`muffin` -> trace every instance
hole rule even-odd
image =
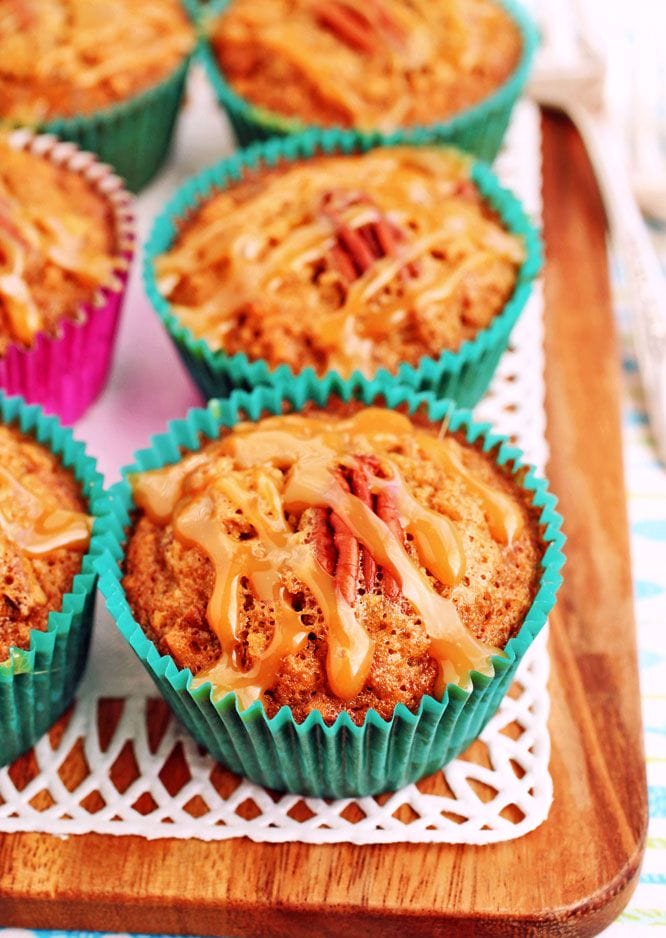
[[[74,577],[80,571],[82,558],[89,544],[92,524],[78,484],[69,470],[63,467],[52,453],[11,426],[0,425],[0,553],[3,576],[0,598],[0,661],[7,660],[11,647],[28,649],[32,629],[46,630],[49,613],[60,608],[64,594],[70,591]]]
[[[7,0],[0,11],[0,119],[10,123],[50,130],[96,152],[126,178],[131,188],[139,188],[153,175],[166,152],[180,98],[187,60],[194,45],[194,31],[178,0],[119,0],[111,7],[101,0]]]
[[[67,421],[76,420],[102,389],[110,364],[114,333],[124,294],[134,236],[128,196],[123,190],[120,181],[88,156],[68,144],[18,131],[10,135],[0,133],[0,255],[4,258],[0,279],[0,386],[9,393],[21,393],[29,400],[56,411]]]
[[[516,633],[535,595],[542,552],[537,528],[519,486],[478,450],[453,437],[438,438],[435,428],[419,429],[403,414],[374,406],[345,417],[322,411],[275,417],[238,425],[232,433],[171,465],[130,478],[138,516],[129,540],[123,585],[136,619],[160,650],[198,676],[197,683],[210,680],[218,697],[234,691],[242,707],[261,699],[270,717],[287,705],[298,723],[315,709],[330,724],[345,709],[359,726],[370,708],[389,720],[398,702],[415,711],[425,693],[440,698],[447,682],[466,684],[470,670],[487,671],[492,653]]]
[[[533,29],[520,10],[496,0],[445,0],[436,4],[425,0],[375,0],[361,5],[342,0],[232,0],[218,5],[222,13],[210,17],[206,30],[209,46],[206,59],[220,99],[238,128],[242,140],[268,131],[287,132],[309,127],[344,127],[387,134],[427,127],[435,128],[447,139],[491,159],[496,153],[512,107],[526,79],[534,43]]]
[[[96,577],[92,569],[91,537],[94,513],[100,510],[101,486],[94,462],[53,417],[45,417],[37,407],[26,407],[20,398],[5,397],[0,391],[0,557],[2,568],[0,595],[0,764],[8,763],[33,744],[69,704],[85,662],[93,614]]]
[[[269,382],[286,368],[292,375],[311,368],[320,379],[332,373],[346,381],[356,374],[390,380],[408,375],[414,387],[430,387],[472,405],[484,389],[527,294],[522,288],[534,275],[538,250],[529,224],[512,197],[501,189],[489,172],[458,151],[426,146],[383,146],[349,154],[344,151],[358,140],[343,133],[332,147],[329,137],[301,141],[310,158],[293,157],[295,138],[246,153],[241,178],[236,180],[237,159],[217,166],[211,187],[206,173],[185,188],[158,222],[148,249],[148,291],[177,345],[194,360],[199,347],[212,374],[190,369],[204,395],[223,394],[229,386]],[[477,358],[493,323],[497,334],[485,369]],[[473,351],[475,360],[466,382],[458,380],[467,356]],[[330,152],[316,154],[315,147],[326,139]],[[278,145],[284,159],[274,163]]]
[[[194,411],[140,455],[114,501],[114,518],[128,529],[125,557],[117,568],[120,545],[114,542],[103,561],[101,586],[112,614],[169,701],[193,734],[229,767],[268,787],[331,796],[369,794],[398,787],[433,771],[463,749],[479,733],[500,702],[519,661],[552,605],[562,559],[553,500],[518,461],[518,455],[446,403],[396,387],[390,410],[366,384],[367,407],[326,397],[320,389],[294,414],[294,389],[235,392],[229,402],[212,401],[207,411]],[[409,418],[402,410],[428,409]]]

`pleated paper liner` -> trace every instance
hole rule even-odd
[[[386,135],[394,141],[397,135],[402,142],[420,142],[424,137],[457,146],[489,162],[493,161],[500,149],[514,106],[524,89],[528,79],[538,42],[537,28],[522,6],[514,0],[499,0],[520,30],[522,42],[522,53],[518,65],[505,82],[495,92],[478,103],[445,120],[435,120],[431,123],[402,128]],[[252,104],[237,93],[225,79],[206,36],[212,20],[225,10],[233,0],[216,0],[200,13],[201,37],[198,52],[220,105],[225,109],[240,144],[245,146],[254,141],[301,132],[313,128],[300,120],[273,112]]]
[[[103,162],[110,164],[131,191],[136,192],[145,187],[158,172],[169,152],[191,57],[190,55],[159,83],[128,99],[90,113],[51,119],[29,127],[32,132],[52,134],[74,143],[82,149],[93,153]],[[0,121],[0,127],[7,129],[21,125],[15,121]],[[193,16],[190,3],[185,9]]]
[[[80,418],[104,388],[111,365],[116,333],[134,250],[135,236],[131,197],[123,187],[122,181],[92,155],[49,135],[35,135],[23,129],[9,134],[8,141],[15,149],[27,151],[83,177],[89,185],[109,203],[113,220],[116,248],[113,270],[108,281],[99,288],[90,302],[81,305],[76,319],[62,321],[56,335],[38,334],[30,348],[14,343],[0,359],[0,387],[6,394],[19,394],[29,403],[38,403],[48,412],[56,413],[67,424]]]
[[[154,260],[172,245],[180,223],[197,207],[214,193],[239,180],[245,171],[313,157],[318,154],[361,153],[398,142],[352,131],[312,130],[299,135],[256,144],[225,159],[187,181],[177,192],[154,223],[144,254],[144,281],[146,292],[195,383],[205,398],[226,396],[235,388],[248,390],[260,385],[280,384],[284,380],[320,381],[326,385],[332,379],[336,388],[350,391],[367,380],[357,371],[345,379],[333,369],[318,379],[311,367],[296,374],[286,363],[272,368],[264,359],[249,359],[245,353],[229,355],[222,350],[213,350],[205,340],[196,338],[178,319],[168,302],[157,289]],[[498,215],[507,229],[524,240],[526,257],[518,272],[513,293],[504,307],[493,319],[490,325],[455,351],[446,349],[437,357],[423,357],[416,367],[403,362],[395,373],[380,368],[373,377],[385,387],[398,383],[419,390],[433,390],[438,396],[454,398],[461,406],[474,407],[487,388],[515,324],[523,309],[543,263],[540,237],[516,197],[501,185],[492,170],[484,163],[470,160],[470,176],[487,202]],[[432,145],[424,135],[415,145]]]
[[[502,656],[492,657],[493,676],[471,673],[471,690],[449,684],[441,701],[425,695],[416,714],[400,703],[389,721],[371,709],[360,727],[344,712],[328,727],[317,711],[298,724],[287,706],[270,718],[259,701],[240,711],[233,693],[216,700],[210,683],[194,688],[190,669],[179,669],[171,656],[162,656],[135,621],[121,584],[125,540],[134,504],[127,480],[115,486],[101,525],[106,548],[97,562],[101,588],[111,615],[173,710],[195,739],[232,771],[268,788],[324,797],[366,796],[402,787],[435,771],[460,753],[476,738],[500,704],[529,645],[545,624],[561,580],[563,538],[553,496],[545,484],[520,462],[520,452],[448,401],[398,386],[385,390],[378,382],[367,382],[341,397],[394,407],[404,405],[411,414],[422,408],[433,423],[449,417],[451,433],[458,431],[490,453],[517,478],[540,514],[539,522],[545,549],[537,594],[517,635],[508,642]],[[192,409],[186,419],[171,422],[166,433],[154,438],[150,448],[136,453],[136,461],[123,474],[155,468],[179,461],[183,451],[197,451],[206,439],[218,438],[221,428],[232,427],[239,421],[283,412],[284,406],[297,412],[309,401],[324,407],[336,394],[335,381],[306,383],[302,381],[285,381],[278,387],[234,392],[228,400],[212,400],[205,409]]]
[[[0,663],[0,765],[8,764],[34,744],[49,728],[70,704],[86,661],[95,605],[97,573],[92,562],[104,545],[100,538],[96,519],[88,552],[83,556],[81,570],[74,579],[71,590],[64,595],[60,611],[49,613],[47,631],[32,630],[28,650],[11,648],[9,657]],[[70,430],[63,427],[55,416],[47,416],[37,405],[28,405],[19,397],[9,397],[0,391],[0,422],[18,428],[55,454],[74,475],[88,504],[88,512],[99,519],[106,501],[101,475],[97,472],[95,460],[86,453],[85,444],[74,439]]]

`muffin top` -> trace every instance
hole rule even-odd
[[[210,197],[185,220],[171,249],[155,260],[157,288],[171,303],[174,314],[196,337],[205,339],[210,347],[266,360],[272,367],[285,362],[295,370],[311,365],[319,375],[333,368],[346,377],[356,369],[371,377],[381,366],[394,372],[403,361],[417,366],[420,358],[458,347],[488,325],[512,294],[525,251],[523,239],[506,231],[470,179],[470,161],[465,157],[445,149],[395,147],[374,149],[362,155],[320,157],[246,175],[242,181]]]
[[[361,4],[348,0],[234,0],[211,27],[210,42],[221,69],[234,91],[258,107],[310,124],[390,131],[399,127],[441,121],[482,100],[499,88],[516,68],[522,52],[522,40],[515,22],[496,0],[366,0]]]
[[[0,6],[0,117],[19,123],[35,124],[55,118],[89,113],[126,99],[158,83],[177,67],[194,45],[193,30],[178,0],[115,0],[111,4],[103,0],[4,0]]]
[[[93,519],[86,514],[86,505],[75,477],[51,452],[13,427],[0,424],[0,663],[7,658],[11,646],[28,649],[31,629],[46,630],[49,611],[60,609],[63,597],[71,588],[74,577],[81,569],[82,557],[88,547]]]
[[[489,657],[518,631],[536,592],[542,549],[537,520],[517,479],[477,448],[429,423],[419,425],[396,411],[376,407],[348,410],[340,412],[312,410],[303,415],[284,415],[243,424],[172,466],[135,475],[131,480],[137,509],[126,555],[123,585],[137,621],[159,649],[196,674],[195,684],[211,680],[217,697],[234,690],[242,707],[260,698],[271,716],[283,705],[290,706],[297,722],[316,709],[329,724],[344,710],[359,724],[370,707],[389,719],[398,701],[415,710],[424,694],[441,695],[447,682],[468,684],[470,670],[489,671]]]
[[[29,347],[38,333],[56,334],[61,318],[78,318],[82,302],[92,302],[98,289],[108,282],[117,263],[114,224],[110,203],[80,175],[30,152],[14,148],[0,134],[0,356],[12,342]]]

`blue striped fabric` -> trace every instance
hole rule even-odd
[[[650,823],[646,853],[639,885],[628,907],[617,922],[604,933],[609,938],[636,938],[666,924],[666,571],[666,472],[657,462],[653,447],[635,359],[631,348],[630,299],[626,294],[620,271],[613,265],[617,317],[622,339],[625,388],[624,421],[626,475],[633,561],[640,671],[647,764]],[[666,270],[666,228],[654,232],[656,244]]]

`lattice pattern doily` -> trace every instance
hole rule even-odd
[[[431,778],[391,795],[329,802],[267,792],[221,769],[195,744],[168,713],[129,650],[118,637],[106,614],[100,611],[89,668],[76,704],[68,719],[13,766],[0,771],[0,831],[41,831],[56,834],[98,833],[217,840],[245,836],[257,841],[350,842],[361,844],[395,842],[491,843],[518,837],[539,825],[547,816],[552,798],[549,758],[547,675],[548,659],[544,634],[532,647],[507,698],[482,735],[467,753]],[[546,461],[543,400],[542,295],[539,286],[522,317],[490,391],[476,414],[511,436],[540,469]],[[534,217],[540,218],[540,175],[538,114],[532,106],[523,103],[516,111],[507,146],[497,166],[504,181],[519,194]],[[206,92],[195,80],[187,123],[189,172],[198,125],[202,141],[208,131]],[[139,213],[151,211],[156,193],[139,201]]]

